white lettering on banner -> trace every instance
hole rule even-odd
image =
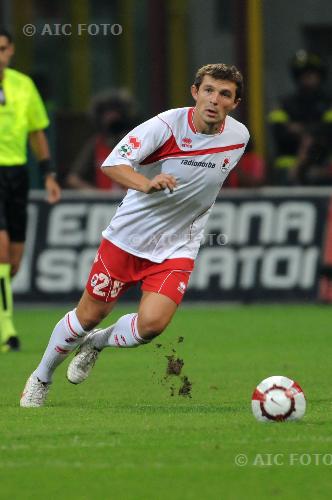
[[[262,258],[264,253],[264,249],[260,247],[245,247],[247,248],[239,249],[238,256],[241,262],[241,271],[239,279],[239,286],[244,289],[251,288],[255,282],[256,272],[258,261]]]
[[[213,233],[220,234],[224,234],[233,240],[229,242],[234,244],[233,237],[233,230],[236,223],[236,205],[233,203],[225,202],[223,203],[216,203],[213,208],[209,218],[205,227],[205,236]]]
[[[85,244],[94,245],[99,245],[101,238],[101,231],[108,225],[110,220],[115,212],[117,207],[116,205],[81,203],[74,204],[70,203],[63,203],[53,207],[49,218],[47,241],[49,245],[56,246],[80,246]]]
[[[95,245],[99,246],[101,238],[101,233],[104,228],[107,227],[116,209],[110,212],[109,206],[103,205],[99,205],[95,204],[89,206],[89,210],[86,225],[86,235],[85,242],[92,246]]]
[[[297,247],[286,247],[268,249],[262,262],[261,281],[263,286],[267,288],[284,289],[295,287],[299,281],[302,263],[301,259],[302,249]],[[278,272],[278,266],[283,263],[287,266],[283,273]]]
[[[37,275],[36,282],[39,289],[44,292],[55,293],[62,292],[66,292],[71,290],[75,290],[75,277],[76,271],[77,253],[75,250],[67,249],[49,249],[51,250],[46,250],[39,256],[37,264]]]
[[[315,271],[319,255],[318,248],[311,248],[304,250],[300,247],[288,247],[274,248],[267,251],[262,263],[261,280],[264,287],[272,289],[286,289],[298,286],[304,289],[313,286],[315,278]],[[283,262],[288,266],[284,273],[278,272],[278,267]]]
[[[37,263],[37,275],[36,282],[38,287],[42,292],[53,293],[80,291],[84,289],[97,249],[85,249],[81,252],[74,249],[48,249],[43,251],[39,256]]]
[[[82,218],[87,214],[88,204],[74,204],[64,203],[53,208],[50,215],[48,227],[48,236],[47,240],[50,245],[73,246],[77,246],[83,244],[85,235]]]
[[[211,293],[208,289],[213,283],[217,298],[232,296],[241,298],[241,291],[253,291],[253,295],[264,299],[264,291],[276,291],[275,296],[283,296],[279,291],[294,291],[294,297],[298,294],[306,297],[308,293],[313,294],[317,287],[317,279],[321,248],[322,233],[325,222],[320,220],[326,206],[310,199],[262,198],[244,200],[237,198],[216,203],[206,226],[204,245],[198,256],[194,272],[189,283],[189,289]],[[14,281],[16,295],[29,298],[29,294],[49,297],[53,294],[76,293],[84,289],[101,237],[102,230],[106,227],[117,208],[114,202],[84,200],[77,203],[69,198],[45,211],[41,203],[31,203],[27,251],[19,274]],[[213,246],[221,234],[227,236],[227,245]]]
[[[314,236],[316,220],[316,211],[314,206],[307,202],[283,202],[280,206],[277,212],[277,218],[275,226],[275,242],[282,243],[286,241],[290,230],[297,230],[297,240],[303,244],[307,244],[311,242]]]
[[[230,289],[236,284],[236,267],[237,263],[236,254],[233,249],[223,248],[221,252],[219,248],[206,248],[199,256],[193,273],[189,282],[189,288],[196,288],[201,290],[209,287],[211,277],[215,276],[219,276],[219,286],[225,290]]]
[[[266,249],[262,247],[249,247],[238,251],[233,249],[225,248],[221,250],[217,248],[205,248],[198,258],[196,266],[189,283],[189,287],[201,290],[208,288],[213,277],[218,277],[219,289],[228,290],[238,286],[241,289],[246,290],[259,286],[266,289],[287,289],[295,287],[307,289],[313,286],[315,282],[315,277],[319,255],[319,249],[315,247],[304,249],[300,247],[288,246],[284,247]]]
[[[252,223],[254,219],[258,219],[260,221],[259,228],[258,242],[263,243],[268,243],[273,241],[274,225],[274,216],[276,207],[272,204],[268,202],[260,202],[259,204],[256,202],[246,202],[240,205],[237,212],[237,220],[235,226],[233,229],[236,243],[241,244],[248,242]],[[233,242],[232,238],[230,242]]]
[[[282,243],[287,243],[290,231],[293,231],[299,243],[306,244],[310,243],[314,238],[316,222],[316,208],[312,203],[308,202],[286,201],[277,205],[271,202],[266,201],[244,202],[238,205],[229,202],[216,204],[207,223],[205,234],[216,232],[227,235],[230,244],[245,244],[249,242],[249,238],[253,223],[258,222],[258,232],[257,243],[265,244]]]
[[[320,253],[320,249],[316,247],[309,247],[304,253],[302,262],[303,266],[301,270],[300,285],[301,289],[307,289],[314,285],[316,277],[316,270],[319,263]]]

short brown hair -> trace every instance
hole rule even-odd
[[[221,63],[219,64],[209,64],[199,68],[195,76],[194,84],[198,90],[202,82],[205,75],[209,75],[213,78],[221,80],[227,80],[236,83],[236,99],[242,98],[243,92],[243,77],[241,73],[235,66],[231,66]]]

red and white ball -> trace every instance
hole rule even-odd
[[[252,410],[255,417],[258,421],[267,422],[293,421],[301,419],[304,416],[306,408],[306,400],[302,388],[294,381],[284,376],[272,376],[263,380],[256,388],[252,396]]]

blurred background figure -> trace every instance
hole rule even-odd
[[[236,168],[231,171],[223,187],[234,188],[240,188],[238,187],[249,188],[260,187],[264,185],[266,180],[266,163],[262,155],[255,151],[253,141],[254,140],[250,139],[247,146],[244,154],[237,165]]]
[[[116,144],[138,123],[137,105],[134,99],[128,91],[124,89],[108,90],[96,95],[91,104],[89,114],[95,131],[91,138],[87,141],[75,160],[66,180],[66,186],[73,189],[88,190],[109,190],[124,191],[122,187],[103,174],[100,165],[111,152]]]
[[[324,87],[327,76],[327,67],[318,55],[301,50],[300,49],[291,60],[290,67],[296,88],[294,93],[285,96],[280,99],[280,105],[269,113],[269,117],[276,149],[276,156],[273,167],[273,179],[276,184],[283,185],[321,185],[332,184],[332,161],[331,157],[332,147],[331,141],[332,119],[332,110],[331,97],[326,91]]]
[[[27,165],[27,144],[29,144],[39,166],[47,196],[48,202],[53,204],[60,200],[61,193],[60,188],[55,178],[55,172],[51,162],[49,146],[45,131],[49,124],[49,120],[42,100],[34,83],[29,76],[9,67],[15,52],[15,47],[11,33],[4,28],[0,27],[0,205],[0,351],[5,352],[19,349],[20,345],[13,319],[13,309],[12,278],[17,274],[22,260],[26,238],[29,183]]]

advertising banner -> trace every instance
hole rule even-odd
[[[224,190],[222,197],[216,202],[206,228],[205,234],[185,300],[212,301],[261,302],[314,301],[327,294],[326,284],[320,278],[321,264],[332,264],[332,232],[330,198],[332,193],[325,189],[265,189],[258,190]],[[29,223],[26,250],[21,269],[14,281],[15,300],[26,302],[76,301],[83,289],[101,239],[101,232],[108,224],[120,201],[105,195],[91,197],[80,193],[65,192],[62,202],[52,207],[44,202],[39,192],[33,192],[29,206]],[[125,299],[138,297],[138,290],[126,292]]]

